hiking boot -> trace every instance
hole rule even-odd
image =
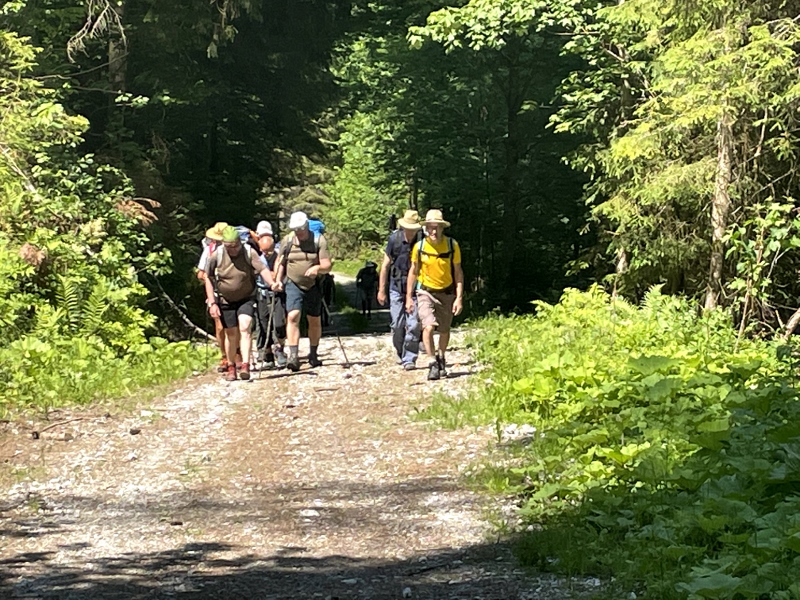
[[[403,363],[403,369],[406,371],[411,371],[415,369],[416,367],[414,363],[408,362],[407,363]]]
[[[275,363],[278,368],[283,368],[287,366],[287,357],[283,350],[279,348],[274,349]]]
[[[226,373],[228,369],[228,363],[227,358],[222,358],[217,368],[218,373]]]
[[[249,363],[242,363],[239,375],[240,379],[245,380],[249,380],[250,378],[250,368]]]
[[[293,372],[297,372],[300,368],[299,357],[296,355],[290,355],[287,361],[286,365],[289,370]]]
[[[427,380],[431,381],[432,380],[439,380],[441,376],[440,371],[438,358],[429,365],[429,372],[427,376]]]
[[[436,358],[439,365],[439,372],[441,377],[446,378],[448,377],[448,374],[446,366],[445,357],[441,356]]]
[[[262,359],[261,370],[271,370],[275,369],[275,362],[274,355],[268,354]]]
[[[319,356],[313,355],[315,356],[309,356],[309,365],[313,368],[321,367],[323,363],[322,362],[318,357]]]
[[[229,364],[227,368],[227,372],[225,378],[228,381],[237,381],[237,370],[235,365]]]

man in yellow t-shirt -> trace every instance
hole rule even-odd
[[[445,355],[450,335],[450,328],[453,316],[460,314],[463,308],[463,276],[460,247],[456,241],[443,235],[444,229],[451,224],[443,219],[442,211],[434,209],[427,212],[425,220],[421,223],[425,229],[426,237],[419,243],[415,244],[411,252],[411,265],[408,276],[406,298],[406,309],[410,314],[414,309],[414,298],[416,294],[419,318],[422,328],[422,340],[426,353],[432,360],[429,366],[428,380],[436,380],[447,376]],[[437,352],[433,337],[434,329],[438,330],[439,336]]]

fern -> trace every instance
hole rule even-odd
[[[90,295],[83,305],[81,334],[85,336],[93,335],[98,333],[102,330],[104,323],[104,317],[110,306],[109,300],[110,296],[108,285],[98,281],[94,286]]]
[[[35,337],[45,340],[51,339],[63,333],[62,329],[66,323],[67,311],[61,307],[56,308],[48,304],[42,304],[36,308],[36,324],[33,333]]]
[[[78,283],[73,279],[60,275],[58,278],[59,284],[56,291],[57,308],[65,311],[65,319],[69,333],[75,333],[79,331],[81,323],[81,293]]]

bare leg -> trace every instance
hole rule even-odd
[[[222,357],[226,357],[226,345],[225,341],[226,339],[225,330],[222,325],[221,318],[214,318],[215,330],[215,335]]]
[[[425,350],[426,354],[432,359],[434,359],[436,354],[434,343],[433,335],[434,331],[434,326],[428,326],[423,329],[422,336],[423,343]]]
[[[438,346],[439,355],[444,358],[448,346],[450,335],[450,331],[442,333],[442,332],[439,333]]]
[[[236,361],[236,356],[239,344],[239,329],[236,327],[224,329],[225,339],[225,343],[224,345],[227,359],[230,365],[234,365]]]
[[[301,311],[297,310],[293,310],[288,313],[287,322],[287,342],[289,346],[295,346],[299,345],[300,333],[300,321]]]
[[[245,315],[239,315],[238,320],[239,327],[238,329],[240,341],[240,346],[242,358],[242,362],[249,364],[250,360],[252,337],[251,331],[252,317]]]
[[[320,317],[312,317],[307,317],[308,323],[308,337],[310,346],[318,346],[321,337],[322,329]],[[298,319],[299,321],[299,314]]]

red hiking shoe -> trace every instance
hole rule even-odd
[[[239,377],[243,380],[249,380],[250,376],[250,367],[249,363],[242,363],[240,370]]]
[[[236,366],[231,364],[229,364],[227,369],[227,373],[225,377],[226,381],[236,381],[237,379],[237,373]]]
[[[218,373],[223,373],[227,372],[228,368],[228,363],[227,358],[222,358],[217,368]]]

